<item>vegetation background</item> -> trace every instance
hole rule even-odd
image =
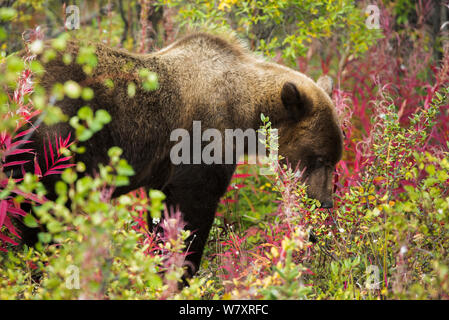
[[[218,0],[214,1],[148,0],[102,0],[84,1],[0,0],[0,7],[0,160],[0,299],[449,299],[449,104],[447,98],[449,77],[448,2],[435,0],[361,1],[337,0]],[[70,162],[74,153],[83,152],[76,142],[87,140],[111,120],[107,112],[100,110],[95,113],[88,107],[94,91],[71,81],[56,85],[51,92],[45,92],[38,82],[43,68],[33,57],[42,51],[42,39],[52,39],[52,49],[44,53],[45,59],[52,59],[57,51],[63,50],[68,37],[101,42],[135,52],[148,53],[169,44],[188,30],[205,28],[212,32],[232,32],[246,42],[250,48],[269,59],[300,71],[315,79],[326,73],[336,81],[333,97],[345,134],[345,154],[337,167],[335,180],[336,204],[333,210],[321,210],[315,200],[307,199],[304,188],[290,168],[277,168],[274,176],[259,176],[257,166],[241,163],[217,213],[200,271],[187,288],[177,290],[186,251],[181,213],[164,210],[162,192],[139,190],[111,200],[111,190],[126,183],[133,170],[121,156],[120,148],[110,149],[110,163],[100,167],[96,176],[81,176],[85,165]],[[32,119],[49,122],[68,121],[76,130],[76,137],[49,137],[47,154],[37,155],[26,145],[34,129],[20,130]],[[20,154],[46,158],[47,166],[41,169],[35,160],[34,172],[22,172],[22,178],[7,178],[11,168],[20,169],[24,161],[6,162],[6,156]],[[29,226],[48,225],[39,235],[40,243],[36,248],[21,247],[16,219],[22,219]],[[53,105],[64,96],[87,101],[76,117],[68,119]],[[68,64],[74,58],[88,73],[97,63],[92,47],[85,46],[76,57],[64,56]],[[46,200],[41,178],[54,174],[62,176],[55,189],[60,198],[54,202]],[[155,218],[165,215],[164,237],[148,232],[145,221],[148,214]],[[147,91],[157,87],[157,76],[149,70],[140,70],[142,85]],[[33,204],[34,216],[22,210],[21,203]],[[80,27],[72,30],[70,23],[78,11]],[[12,53],[24,48],[28,51],[22,60]],[[136,84],[129,83],[128,95],[135,94]],[[261,116],[261,126],[270,127],[269,119]],[[68,198],[73,202],[70,208],[63,206]]]

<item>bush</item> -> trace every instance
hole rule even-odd
[[[106,112],[82,108],[75,117],[67,119],[54,104],[63,96],[80,97],[88,103],[94,92],[73,82],[58,85],[49,93],[38,85],[43,66],[32,59],[41,47],[44,36],[40,28],[25,32],[26,57],[5,56],[21,47],[19,37],[7,32],[10,25],[0,24],[0,38],[6,45],[1,48],[0,107],[0,299],[382,299],[447,299],[449,290],[448,250],[449,120],[449,52],[441,39],[434,42],[429,32],[429,0],[414,8],[409,1],[378,2],[381,12],[381,29],[367,29],[364,2],[356,6],[350,1],[289,1],[160,1],[154,6],[139,0],[140,6],[106,10],[107,14],[83,23],[83,31],[70,31],[71,35],[83,39],[89,38],[141,52],[152,46],[171,42],[174,34],[188,22],[190,27],[205,24],[217,28],[233,29],[252,49],[313,76],[322,73],[333,75],[337,84],[333,97],[345,134],[345,151],[335,176],[335,209],[320,209],[316,200],[308,199],[296,171],[288,167],[275,167],[272,176],[259,176],[257,166],[241,163],[218,210],[200,272],[181,290],[177,289],[183,273],[182,265],[187,251],[181,213],[164,209],[162,192],[139,190],[112,200],[113,188],[126,184],[133,171],[116,147],[109,151],[110,163],[99,167],[96,176],[82,175],[86,167],[81,163],[70,164],[73,154],[84,151],[77,144],[90,138],[111,120]],[[68,121],[75,129],[76,137],[51,137],[45,156],[51,165],[40,169],[33,150],[26,145],[34,130],[25,127],[33,119],[49,122]],[[35,14],[45,13],[50,22],[54,18],[46,8],[23,0],[12,8],[0,9],[0,19],[25,30]],[[20,236],[15,225],[15,219],[22,219],[29,226],[45,223],[48,230],[39,234],[39,243],[35,249],[19,246]],[[55,202],[45,199],[46,190],[41,183],[43,177],[54,174],[62,176],[56,187],[58,198]],[[88,71],[96,65],[96,57],[87,46],[74,59]],[[164,238],[146,228],[147,215],[155,219],[165,215]],[[53,49],[45,53],[49,59],[66,44],[68,33],[60,33],[53,42]],[[157,88],[157,77],[149,70],[141,70],[140,75],[148,90]],[[6,162],[6,155],[27,155],[27,162]],[[33,204],[34,216],[20,209],[23,203]],[[145,19],[162,9],[162,20]],[[22,172],[21,166],[32,163],[33,172]],[[261,117],[261,127],[270,128],[269,119]],[[21,177],[8,178],[13,168]],[[130,84],[127,94],[132,95],[135,88]],[[72,204],[68,209],[64,204],[69,198]],[[436,59],[441,52],[443,60]]]

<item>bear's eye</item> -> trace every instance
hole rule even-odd
[[[325,165],[325,162],[323,157],[317,157],[315,161],[315,168],[319,168]]]
[[[308,156],[306,161],[307,165],[307,169],[311,171],[318,169],[325,166],[326,164],[326,160],[323,156],[319,156],[315,154],[316,155],[310,155],[309,158]]]

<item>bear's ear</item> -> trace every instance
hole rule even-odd
[[[326,75],[322,76],[317,80],[317,85],[320,87],[330,96],[332,95],[333,87],[333,83],[332,78]]]
[[[307,112],[307,106],[305,97],[299,92],[295,84],[290,82],[286,82],[282,87],[281,96],[282,101],[284,106],[290,115],[295,121],[299,121]]]

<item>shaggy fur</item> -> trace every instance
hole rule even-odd
[[[169,158],[170,149],[175,142],[170,142],[170,133],[177,128],[192,130],[192,121],[197,120],[201,121],[202,130],[215,127],[223,132],[225,128],[258,129],[260,125],[260,113],[270,117],[273,127],[279,129],[280,154],[287,158],[294,167],[300,160],[300,168],[307,167],[306,173],[309,195],[321,201],[324,207],[332,207],[332,173],[342,154],[342,135],[332,102],[329,96],[322,88],[329,91],[329,83],[322,79],[319,86],[307,76],[280,65],[264,61],[253,54],[236,40],[203,33],[197,33],[183,38],[161,51],[145,55],[138,55],[96,44],[98,65],[90,75],[85,74],[80,66],[74,62],[68,65],[62,63],[61,55],[44,65],[46,71],[41,83],[48,91],[57,82],[75,81],[94,90],[95,96],[88,104],[94,109],[106,109],[112,117],[112,122],[86,142],[87,152],[76,157],[76,161],[84,161],[90,173],[101,163],[107,162],[107,149],[117,145],[125,151],[123,155],[133,167],[136,173],[129,186],[117,189],[115,197],[140,187],[160,189],[167,195],[167,205],[179,207],[190,229],[196,236],[190,246],[191,255],[187,256],[190,276],[198,270],[202,254],[220,197],[224,195],[236,165],[172,165]],[[58,133],[65,137],[71,128],[66,122],[49,127],[42,124],[34,136],[36,150],[42,154],[43,150],[42,140],[49,134]],[[159,89],[147,93],[141,86],[138,71],[144,67],[159,74]],[[87,102],[66,98],[56,104],[69,116],[73,116]],[[49,198],[54,198],[53,187],[57,177],[51,176],[43,180],[50,192]],[[65,51],[75,57],[79,48],[79,43],[70,41]],[[130,80],[137,84],[136,94],[131,99],[126,92]],[[32,244],[36,239],[32,231],[26,230],[25,241]],[[103,82],[107,79],[113,80],[114,88],[108,88]]]

